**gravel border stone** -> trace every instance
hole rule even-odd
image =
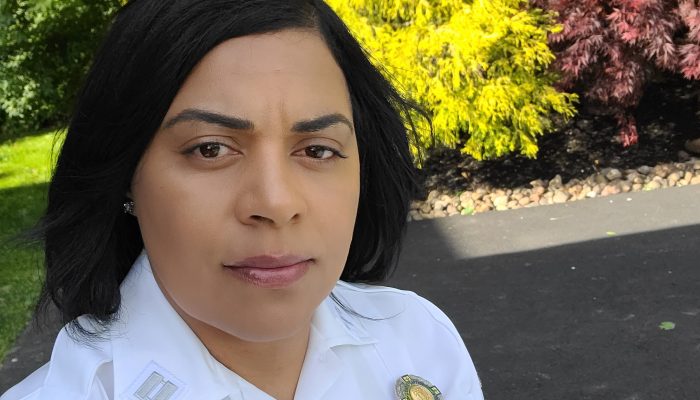
[[[509,188],[495,187],[485,185],[459,193],[448,193],[435,190],[430,191],[425,201],[417,200],[412,202],[408,220],[415,221],[458,215],[470,215],[490,211],[498,211],[562,203],[625,193],[700,184],[700,158],[686,154],[678,154],[685,162],[665,163],[654,166],[641,166],[635,169],[622,170],[614,168],[605,168],[583,179],[573,179],[564,183],[560,174],[548,181],[539,179],[531,181],[529,186]]]

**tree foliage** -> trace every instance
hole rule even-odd
[[[33,129],[52,124],[63,124],[73,105],[73,99],[87,70],[91,58],[113,14],[123,1],[117,0],[0,0],[0,128],[4,131]]]
[[[554,57],[547,44],[547,36],[558,31],[552,14],[528,7],[526,0],[475,0],[471,2],[459,0],[329,0],[331,5],[365,46],[377,65],[383,68],[391,80],[407,95],[418,102],[431,115],[435,139],[441,144],[453,147],[459,143],[461,133],[467,138],[462,150],[478,159],[497,157],[514,151],[534,158],[537,153],[537,137],[553,129],[552,113],[560,114],[566,118],[573,116],[576,96],[557,91],[552,85],[558,78],[547,69]],[[423,122],[420,130],[420,146],[433,145],[430,129]]]
[[[562,87],[566,89],[578,87],[585,99],[606,109],[618,119],[621,142],[626,146],[636,143],[638,139],[636,124],[632,113],[639,103],[646,83],[655,71],[664,70],[682,73],[687,79],[700,79],[700,5],[696,0],[537,0],[533,4],[558,13],[563,29],[551,35],[550,40],[557,56],[555,66],[563,77]]]

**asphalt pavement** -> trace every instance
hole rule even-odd
[[[465,341],[478,370],[487,400],[552,399],[600,400],[700,399],[700,289],[700,185],[612,196],[564,204],[423,221],[411,222],[398,269],[387,285],[413,290],[434,302],[451,317]],[[55,319],[49,318],[49,328],[41,330],[30,324],[0,366],[0,394],[49,359],[57,327]]]

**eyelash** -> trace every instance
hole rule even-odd
[[[311,145],[304,148],[304,150],[313,149],[321,150],[325,151],[329,151],[334,155],[326,159],[319,158],[315,158],[311,157],[311,160],[318,163],[331,162],[337,161],[339,158],[342,159],[349,158],[343,154],[339,151],[333,148],[327,146],[319,145]]]
[[[323,163],[337,161],[338,158],[344,159],[349,157],[337,150],[331,147],[326,146],[322,145],[312,145],[306,146],[303,150],[311,149],[313,148],[319,150],[329,151],[333,153],[333,156],[325,159],[309,157],[314,162],[319,163]],[[210,145],[217,145],[221,147],[225,147],[230,149],[230,147],[223,143],[219,142],[205,142],[194,145],[183,152],[183,154],[195,156],[195,152],[205,146]],[[209,162],[215,161],[218,157],[207,157],[201,156],[201,152],[200,154],[201,157]]]

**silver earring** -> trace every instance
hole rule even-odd
[[[129,214],[133,216],[135,215],[134,212],[134,208],[135,204],[134,201],[128,201],[124,203],[123,202],[123,207],[124,213]]]

